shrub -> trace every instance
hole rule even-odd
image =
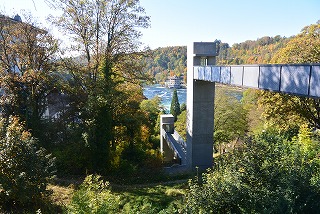
[[[0,122],[0,205],[4,208],[16,209],[15,207],[25,208],[30,206],[34,206],[44,199],[49,193],[46,189],[49,180],[53,177],[55,172],[54,163],[54,159],[42,148],[37,148],[37,141],[31,136],[30,132],[24,130],[24,126],[20,123],[18,118],[14,117],[10,117],[9,120],[2,119]]]
[[[120,209],[120,198],[112,194],[109,187],[109,182],[105,182],[101,180],[101,176],[95,175],[88,175],[80,186],[79,190],[76,191],[73,196],[70,204],[68,207],[68,212],[71,213],[117,213]]]
[[[193,212],[206,213],[207,209],[215,213],[318,213],[320,208],[318,201],[320,200],[319,178],[320,168],[319,154],[320,150],[319,142],[311,138],[311,133],[302,125],[298,136],[290,140],[271,132],[267,131],[255,138],[246,140],[241,147],[232,152],[220,156],[216,161],[215,168],[211,170],[203,175],[202,181],[196,180],[190,182],[187,197],[187,212]]]

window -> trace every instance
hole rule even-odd
[[[200,64],[202,66],[207,66],[208,64],[207,65],[208,61],[207,57],[201,57]]]

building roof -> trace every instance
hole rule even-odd
[[[9,17],[4,15],[0,14],[0,20],[3,21],[3,20],[13,22],[22,22],[22,21],[21,17],[17,14],[12,18]]]

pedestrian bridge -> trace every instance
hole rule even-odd
[[[318,64],[267,64],[263,65],[242,65],[220,66],[193,66],[193,79],[211,82],[215,82],[242,87],[259,89],[294,94],[301,96],[316,97],[320,97],[320,65]]]
[[[174,144],[173,139],[175,139],[172,119],[163,115],[161,118],[161,150],[164,154],[165,159],[176,159],[178,164],[184,165],[190,170],[196,167],[203,169],[212,167],[213,161],[213,150],[214,108],[215,82],[224,84],[247,88],[252,88],[315,98],[320,98],[320,64],[273,64],[216,66],[216,43],[212,42],[195,42],[188,46],[187,67],[188,65],[187,82],[187,143]],[[179,145],[184,145],[181,150]],[[169,150],[173,151],[170,154]]]

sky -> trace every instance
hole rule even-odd
[[[298,34],[302,28],[308,25],[316,23],[320,18],[320,0],[140,0],[141,6],[145,8],[147,14],[151,19],[151,27],[147,29],[141,29],[143,34],[141,42],[153,49],[160,47],[189,45],[192,42],[209,42],[217,39],[230,45],[248,40],[255,40],[264,36],[274,36],[278,35],[288,37]],[[12,16],[21,10],[25,10],[31,12],[33,16],[38,18],[43,25],[48,25],[45,21],[45,17],[49,14],[56,14],[48,6],[44,0],[0,0],[0,11],[5,12],[6,15]]]

